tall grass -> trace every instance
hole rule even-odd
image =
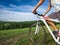
[[[28,36],[28,29],[30,28],[25,28],[21,29],[17,29],[5,30],[0,30],[0,45],[34,45],[31,41]],[[55,45],[55,43],[53,39],[47,30],[46,28],[47,36],[47,45]],[[60,27],[59,24],[58,26]]]

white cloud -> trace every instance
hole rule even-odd
[[[35,6],[29,5],[23,5],[19,6],[12,4],[10,4],[10,7],[5,7],[7,6],[0,5],[1,8],[2,6],[4,10],[8,10],[15,11],[26,12],[32,12],[32,11],[34,7]],[[45,12],[47,8],[47,6],[41,6],[37,9],[37,13],[38,12],[41,14]],[[49,12],[52,12],[53,10],[52,8],[52,11]],[[51,13],[47,13],[49,14]]]
[[[4,10],[0,10],[0,21],[26,21],[37,20],[37,17],[31,13],[27,13],[19,12],[12,11]]]
[[[10,4],[10,7],[13,7],[11,8],[18,11],[27,12],[31,12],[34,7],[35,6],[27,5],[18,6],[16,5]]]
[[[0,9],[1,8],[5,10],[17,11],[26,12],[31,12],[34,7],[35,6],[27,5],[23,5],[19,6],[11,4],[10,3],[10,7],[4,6],[5,5],[0,5]]]
[[[0,9],[0,21],[31,21],[31,20],[37,20],[37,17],[35,16],[31,13],[32,9],[35,7],[30,5],[22,5],[22,6],[16,6],[16,5],[12,5],[12,4],[10,4],[10,7],[7,7],[2,5],[0,5],[0,7],[4,7],[2,9]],[[38,8],[38,11],[40,14],[44,13],[47,7],[44,6],[43,7],[40,7]],[[53,9],[48,13],[48,15],[53,12]],[[14,10],[19,10],[20,12],[14,11]],[[11,8],[10,8],[11,7]]]

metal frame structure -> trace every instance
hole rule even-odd
[[[43,21],[43,22],[47,28],[49,32],[52,36],[54,40],[57,44],[60,44],[60,40],[59,42],[60,37],[59,36],[56,38],[49,26],[46,21],[44,17],[39,15],[38,13],[37,16],[38,18],[39,16],[39,20]],[[37,21],[36,27],[35,34],[39,32],[38,26],[38,22]],[[59,22],[60,24],[60,21],[55,19],[47,19],[54,22]]]

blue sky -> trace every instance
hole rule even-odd
[[[0,21],[26,21],[37,20],[37,18],[32,12],[32,10],[38,2],[40,0],[0,0]],[[48,0],[47,1],[45,0],[45,3],[44,1],[43,5],[40,6],[37,10],[37,12],[41,14],[45,12],[45,10],[46,10],[48,3],[49,5]],[[53,9],[51,9],[51,11],[46,15],[48,15],[53,12]]]

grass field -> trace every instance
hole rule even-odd
[[[28,29],[30,28],[24,28],[22,29],[17,29],[5,30],[0,30],[0,45],[35,45],[31,43],[31,39],[30,41],[28,35]],[[48,32],[47,36],[48,34],[48,37],[47,40],[48,38],[47,45],[55,45],[55,43],[53,39],[52,39],[50,34]]]
[[[23,43],[25,43],[26,41],[28,42],[27,39],[28,39],[28,36],[27,33],[29,32],[27,31],[28,30],[28,28],[24,28],[24,29],[0,30],[0,45],[25,45],[25,44],[23,44]],[[21,44],[22,43],[22,44]]]

